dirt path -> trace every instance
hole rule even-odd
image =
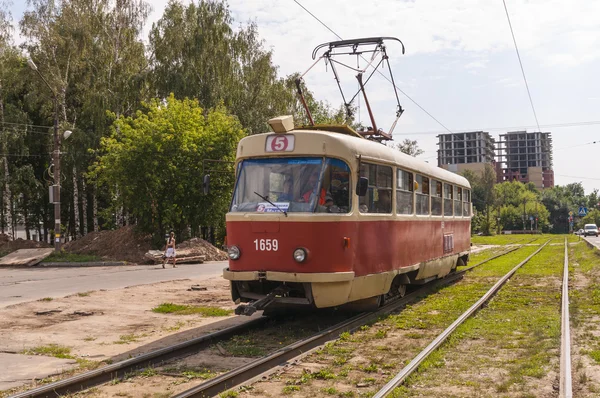
[[[110,359],[114,361],[169,345],[227,327],[239,321],[233,316],[205,317],[199,314],[183,315],[156,313],[151,310],[162,303],[172,303],[184,305],[217,307],[230,310],[236,306],[231,300],[228,282],[218,277],[207,279],[188,279],[144,285],[109,291],[82,292],[59,299],[47,299],[9,306],[0,310],[0,352],[18,354],[27,351],[53,351],[46,354],[56,356],[56,350],[48,348],[58,345],[68,357],[98,361]],[[206,290],[191,290],[192,285],[197,285]]]

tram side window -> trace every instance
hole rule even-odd
[[[416,190],[416,214],[421,215],[430,215],[429,202],[429,178],[421,175],[417,174],[416,179],[418,186]]]
[[[397,204],[397,214],[413,214],[414,190],[413,174],[409,172],[399,169],[397,169],[397,194],[396,198]]]
[[[453,186],[449,184],[444,184],[444,216],[452,216],[453,214]]]
[[[454,189],[454,215],[457,216],[462,216],[462,188],[455,186]]]
[[[392,209],[392,167],[366,163],[361,163],[360,176],[369,178],[369,184],[367,194],[359,199],[359,211],[362,213],[391,213]]]
[[[442,216],[442,182],[435,180],[431,180],[431,214],[433,215]]]
[[[470,211],[471,194],[470,190],[464,189],[463,190],[463,216],[467,217],[471,216]]]

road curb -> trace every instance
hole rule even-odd
[[[41,262],[35,266],[42,267],[93,267],[114,266],[135,265],[139,265],[125,262],[118,262],[112,261],[114,262]]]

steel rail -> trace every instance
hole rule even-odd
[[[422,288],[390,303],[385,305],[375,312],[362,313],[329,328],[310,337],[291,344],[269,355],[232,370],[176,395],[172,398],[211,397],[233,388],[260,376],[264,376],[274,369],[289,363],[298,357],[332,340],[336,339],[344,332],[352,332],[361,326],[377,319],[381,316],[395,311],[399,308],[415,300],[425,292]],[[439,286],[449,284],[461,278],[469,271],[476,267],[520,248],[519,246],[489,258],[481,262],[426,285],[425,290],[433,290]]]
[[[544,248],[550,241],[549,240],[537,250],[516,266],[504,276],[486,293],[474,304],[456,320],[411,361],[409,364],[372,397],[375,398],[382,398],[387,396],[407,378],[411,373],[415,371],[422,362],[449,337],[451,333],[467,319],[472,315],[497,292],[516,271]]]
[[[91,387],[122,377],[132,372],[176,358],[191,354],[216,342],[225,340],[237,335],[241,332],[258,328],[270,319],[266,317],[259,317],[239,325],[233,326],[177,344],[144,354],[100,368],[30,390],[13,395],[9,398],[39,398],[56,397],[67,394],[79,392]]]
[[[572,382],[571,359],[571,346],[570,327],[569,304],[569,299],[568,284],[569,280],[568,257],[568,241],[565,237],[564,270],[563,270],[562,293],[561,316],[561,344],[560,367],[560,373],[559,396],[562,398],[572,398]]]
[[[232,370],[172,397],[175,398],[204,397],[213,396],[239,385],[276,367],[283,365],[313,349],[339,337],[343,332],[350,332],[365,324],[375,320],[379,317],[395,310],[415,300],[424,292],[420,289],[401,298],[387,304],[376,311],[361,313],[347,320],[332,326],[314,335],[291,344],[276,351],[269,355]],[[452,274],[443,279],[439,279],[427,286],[426,290],[433,289],[438,286],[451,283],[462,278],[464,271]]]

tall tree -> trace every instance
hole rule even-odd
[[[263,49],[262,42],[259,38],[256,24],[251,23],[236,30],[232,29],[233,20],[225,2],[210,0],[193,1],[187,6],[177,1],[170,0],[161,19],[153,25],[150,34],[150,50],[152,54],[152,75],[157,94],[163,98],[174,92],[176,98],[197,98],[204,108],[213,108],[222,102],[240,121],[245,129],[251,134],[265,131],[268,127],[266,121],[271,117],[285,114],[292,99],[282,80],[277,78],[277,68],[273,65],[271,52]]]
[[[418,147],[418,143],[417,140],[411,140],[407,138],[400,143],[395,143],[389,144],[389,146],[401,152],[411,156],[416,157],[424,153],[424,151]]]
[[[233,172],[215,175],[211,181],[212,191],[210,195],[203,195],[202,167],[204,159],[216,159],[233,162],[238,141],[243,137],[242,127],[236,117],[229,115],[223,106],[206,111],[194,100],[176,100],[172,94],[165,102],[154,100],[147,104],[145,112],[139,112],[133,117],[122,116],[115,121],[111,136],[102,140],[102,152],[92,172],[98,183],[108,188],[113,194],[118,190],[125,207],[131,210],[139,225],[144,231],[154,233],[159,242],[167,229],[174,229],[179,236],[185,236],[187,231],[197,234],[201,226],[218,225],[225,227],[222,215],[226,213],[230,200],[233,181]]]
[[[96,208],[98,192],[94,188],[90,194],[84,187],[85,171],[95,158],[94,149],[99,147],[101,137],[108,135],[112,120],[107,111],[119,116],[133,114],[148,95],[146,80],[148,64],[140,35],[149,11],[149,6],[143,0],[121,0],[114,2],[110,0],[30,0],[31,10],[27,11],[20,23],[22,35],[26,38],[24,45],[57,95],[60,106],[60,133],[69,128],[74,132],[66,146],[69,155],[62,157],[62,173],[65,177],[62,193],[71,197],[63,197],[62,219],[70,218],[69,229],[72,235],[88,232],[79,227],[87,225],[88,214],[87,203],[92,203],[92,209]],[[40,98],[51,104],[49,91],[43,84],[33,91]],[[51,122],[54,114],[52,107],[46,105],[46,124]],[[101,200],[102,205],[111,200],[104,196]],[[93,225],[99,225],[94,213]],[[92,202],[87,200],[88,193],[92,198]]]

